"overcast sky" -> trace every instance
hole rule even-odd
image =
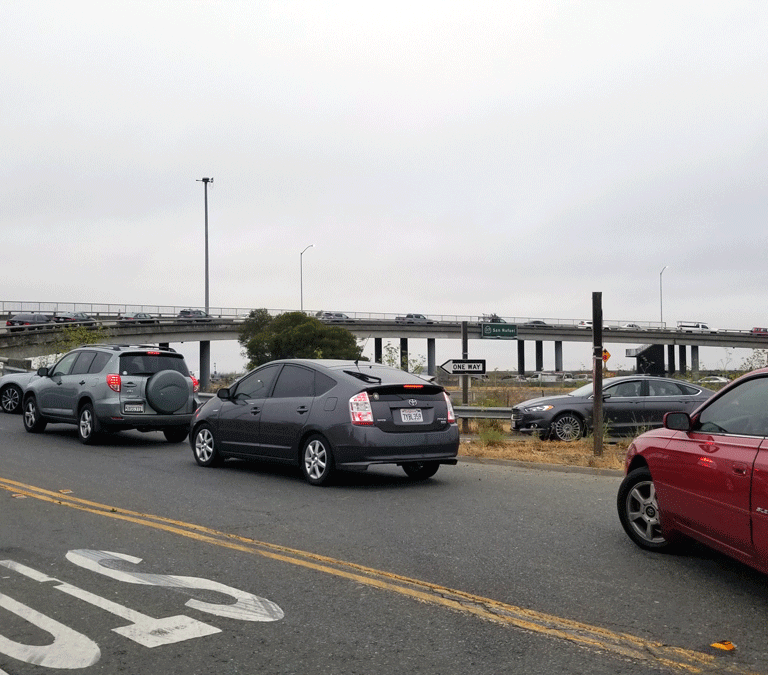
[[[323,2],[261,1],[1,2],[2,230],[2,300],[204,306],[204,198],[202,176],[215,178],[209,190],[210,307],[298,309],[300,304],[300,252],[313,243],[303,256],[304,309],[383,313],[419,312],[428,314],[577,319],[591,318],[591,292],[602,291],[606,320],[659,321],[662,268],[664,321],[703,320],[718,328],[746,329],[768,323],[766,253],[768,154],[768,2],[624,1]]]

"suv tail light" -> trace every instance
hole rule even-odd
[[[107,385],[115,392],[121,392],[121,376],[118,374],[108,374],[106,378]]]
[[[349,402],[352,425],[373,425],[373,412],[367,392],[362,392],[352,397]]]
[[[447,409],[447,420],[449,424],[456,423],[456,419],[454,411],[450,397],[447,392],[443,392],[446,403]]]
[[[199,390],[199,381],[194,377],[195,376],[190,374],[190,377],[192,381],[193,385],[193,390],[196,394]]]

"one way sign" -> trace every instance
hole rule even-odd
[[[440,366],[444,371],[450,374],[486,374],[486,361],[484,360],[452,359],[447,361]]]

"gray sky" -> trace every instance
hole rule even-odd
[[[768,3],[680,1],[333,2],[186,2],[0,2],[1,114],[3,137],[1,229],[3,300],[204,306],[203,175],[216,178],[209,192],[210,306],[299,309],[300,250],[314,244],[303,256],[304,308],[352,312],[400,312],[576,319],[591,317],[591,292],[602,291],[606,320],[659,321],[659,279],[663,266],[663,320],[703,320],[718,328],[744,329],[768,324],[765,307],[766,183],[768,176]],[[589,361],[574,355],[571,369]]]

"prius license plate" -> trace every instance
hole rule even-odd
[[[127,413],[144,413],[144,407],[143,403],[133,404],[126,403],[123,410]]]
[[[404,423],[414,423],[423,422],[422,409],[408,409],[410,410],[401,409],[401,418]]]

